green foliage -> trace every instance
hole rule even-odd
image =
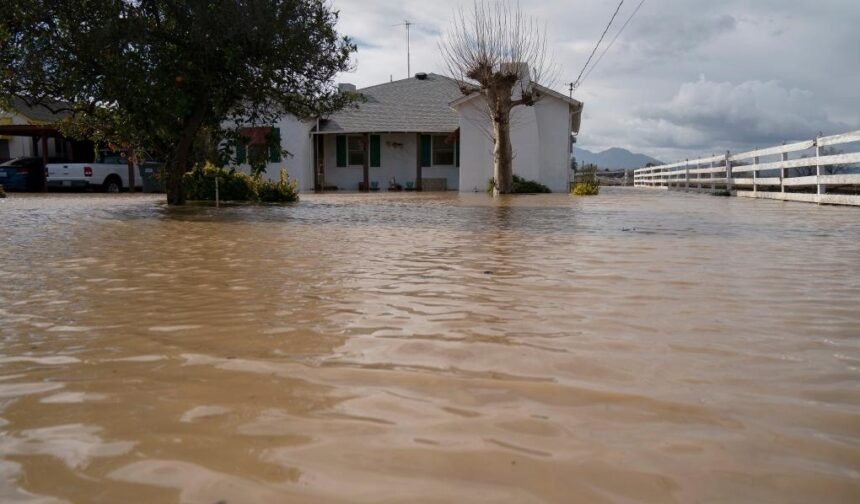
[[[257,201],[257,182],[247,174],[233,170],[229,170],[207,163],[202,167],[197,167],[183,176],[183,182],[188,200],[205,201],[214,201],[216,193],[216,176],[218,179],[218,189],[220,200],[225,201]]]
[[[211,163],[205,163],[202,167],[198,166],[183,176],[183,183],[188,199],[194,201],[215,201],[216,189],[216,177],[218,181],[218,193],[220,201],[249,202],[280,203],[296,202],[299,198],[297,183],[288,177],[286,170],[281,169],[279,181],[264,180],[261,176],[251,176],[243,172],[216,166]]]
[[[551,193],[550,189],[544,185],[532,180],[527,180],[517,175],[513,175],[513,194],[520,194]],[[494,178],[490,178],[486,190],[487,193],[492,195],[496,187],[496,183]]]
[[[299,199],[296,179],[290,180],[285,169],[281,169],[279,180],[275,181],[263,180],[258,183],[258,191],[259,201],[267,203],[284,203],[295,202]]]
[[[586,165],[581,174],[577,176],[577,179],[571,191],[574,195],[584,196],[595,195],[599,194],[600,183],[599,179],[596,175],[596,166],[592,165]]]
[[[74,116],[65,127],[69,133],[147,152],[151,157],[167,162],[169,203],[183,203],[182,176],[193,163],[192,155],[202,127],[217,133],[225,123],[235,130],[245,125],[274,124],[276,117],[288,112],[303,117],[335,111],[354,101],[353,94],[338,93],[333,80],[338,73],[349,69],[356,45],[336,32],[337,14],[325,0],[98,0],[3,0],[0,30],[0,99],[16,95],[34,103],[66,101]]]
[[[513,174],[513,192],[522,194],[524,193],[528,194],[539,193],[550,193],[551,191],[546,186],[535,181],[523,179],[523,178]]]
[[[496,182],[494,178],[489,178],[487,186],[485,190],[488,194],[493,195],[494,191],[496,187]]]

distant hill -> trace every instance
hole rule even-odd
[[[651,157],[643,154],[634,153],[622,148],[613,147],[597,153],[592,152],[582,148],[574,147],[574,155],[579,165],[590,164],[596,164],[599,168],[620,169],[631,169],[644,167],[647,163],[662,164],[662,162]]]

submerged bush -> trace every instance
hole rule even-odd
[[[0,198],[5,198],[6,196],[6,194],[3,186],[1,184],[0,187]]]
[[[600,182],[598,177],[597,177],[595,169],[591,168],[583,170],[582,175],[578,176],[579,180],[575,182],[571,192],[575,195],[586,196],[599,194]]]
[[[544,185],[532,180],[527,180],[514,174],[513,179],[513,193],[551,193],[550,189]]]
[[[544,185],[532,180],[527,180],[517,175],[513,175],[513,193],[518,194],[551,193],[550,189]],[[495,178],[490,178],[486,190],[487,194],[493,194],[496,185]]]
[[[183,182],[187,199],[194,201],[215,201],[216,189],[215,179],[218,178],[218,193],[220,201],[255,202],[270,202],[281,203],[298,201],[298,191],[296,182],[289,179],[286,170],[281,169],[279,181],[263,180],[261,176],[253,177],[243,172],[216,166],[208,162],[202,167],[197,167],[183,176]]]
[[[279,181],[273,181],[265,180],[259,182],[258,189],[258,197],[261,202],[280,203],[285,203],[298,201],[298,192],[296,180],[290,180],[285,169],[281,169],[279,175]]]

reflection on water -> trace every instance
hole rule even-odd
[[[595,199],[552,195],[493,200],[483,195],[308,195],[298,206],[167,209],[158,198],[125,196],[14,197],[0,202],[0,499],[7,502],[811,502],[860,501],[860,213],[854,209],[630,190],[608,191]]]

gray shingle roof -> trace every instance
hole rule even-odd
[[[49,123],[55,122],[70,116],[69,104],[64,102],[52,101],[44,105],[42,104],[31,106],[22,98],[15,96],[10,100],[10,105],[14,110],[32,120]]]
[[[448,104],[462,95],[455,81],[443,76],[431,73],[423,80],[413,77],[357,90],[368,100],[354,108],[349,108],[331,115],[321,126],[321,132],[453,132],[458,126],[458,115]]]

